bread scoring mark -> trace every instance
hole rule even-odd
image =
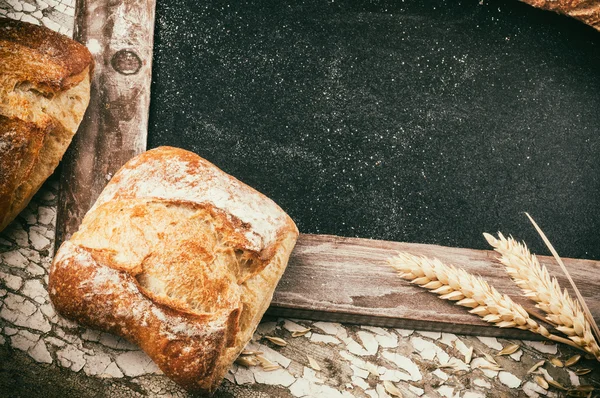
[[[225,212],[230,222],[238,232],[243,234],[249,243],[245,248],[259,253],[276,242],[279,230],[287,221],[287,216],[273,201],[223,172],[209,162],[190,152],[168,147],[162,147],[144,153],[126,164],[113,178],[102,193],[91,211],[118,195],[138,198],[151,197],[173,200],[183,200],[198,203],[209,203]]]

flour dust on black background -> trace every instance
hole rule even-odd
[[[316,233],[488,249],[482,233],[501,231],[526,241],[535,253],[548,253],[523,213],[532,213],[563,256],[600,259],[600,117],[600,33],[578,22],[513,1],[416,2],[318,1],[280,2],[157,2],[149,148],[167,144],[192,150],[273,199],[293,217],[302,233]]]

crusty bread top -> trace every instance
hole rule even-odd
[[[71,88],[83,80],[82,72],[88,68],[91,74],[93,67],[93,61],[91,55],[85,46],[47,28],[5,18],[0,18],[0,72],[16,84],[28,83],[34,86],[36,90],[45,94],[51,94]]]
[[[231,177],[206,160],[191,152],[171,147],[162,147],[146,152],[129,162],[115,175],[97,200],[90,212],[107,202],[116,198],[129,197],[144,197],[186,201],[198,203],[209,203],[227,214],[230,222],[234,225],[239,238],[238,245],[247,250],[251,250],[259,254],[261,259],[266,260],[273,256],[272,247],[278,238],[279,226],[287,224],[289,217],[271,200],[250,187]],[[258,195],[264,200],[247,200]]]
[[[49,294],[57,312],[68,318],[98,329],[118,334],[139,345],[157,364],[165,374],[190,391],[210,392],[215,390],[229,367],[247,343],[268,306],[297,238],[298,230],[289,216],[270,199],[193,153],[177,148],[161,147],[142,154],[127,162],[114,176],[83,220],[78,231],[57,250],[49,275]]]

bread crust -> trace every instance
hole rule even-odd
[[[49,29],[23,22],[0,18],[0,177],[0,231],[24,208],[41,185],[52,173],[58,164],[77,129],[89,102],[90,92],[90,77],[94,66],[92,57],[86,47]]]
[[[270,199],[225,173],[209,162],[190,152],[175,148],[162,147],[147,152],[131,160],[113,177],[83,221],[77,233],[58,250],[50,270],[49,293],[56,310],[64,316],[88,326],[117,334],[139,345],[156,363],[165,374],[187,390],[210,394],[217,388],[228,369],[252,336],[257,325],[268,306],[298,236],[298,230],[289,216]]]

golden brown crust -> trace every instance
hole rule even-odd
[[[596,0],[521,0],[535,7],[556,12],[565,15],[572,17],[582,22],[591,26],[597,30],[600,30],[600,2]]]
[[[56,310],[66,317],[96,328],[118,334],[138,344],[154,360],[164,373],[188,390],[209,393],[215,390],[230,366],[249,340],[270,302],[274,289],[284,270],[298,234],[293,221],[272,201],[193,153],[176,148],[162,147],[147,152],[129,161],[113,178],[84,219],[77,233],[59,249],[50,271],[49,291]]]
[[[0,177],[0,231],[28,204],[31,198],[57,166],[79,125],[89,101],[90,74],[93,67],[91,55],[84,46],[64,36],[45,28],[22,22],[0,18]]]
[[[83,78],[81,74],[87,67],[92,74],[93,68],[93,58],[85,46],[63,35],[44,27],[0,17],[0,70],[11,74],[17,83],[28,82],[36,86],[37,90],[48,94],[66,90],[80,83]]]

